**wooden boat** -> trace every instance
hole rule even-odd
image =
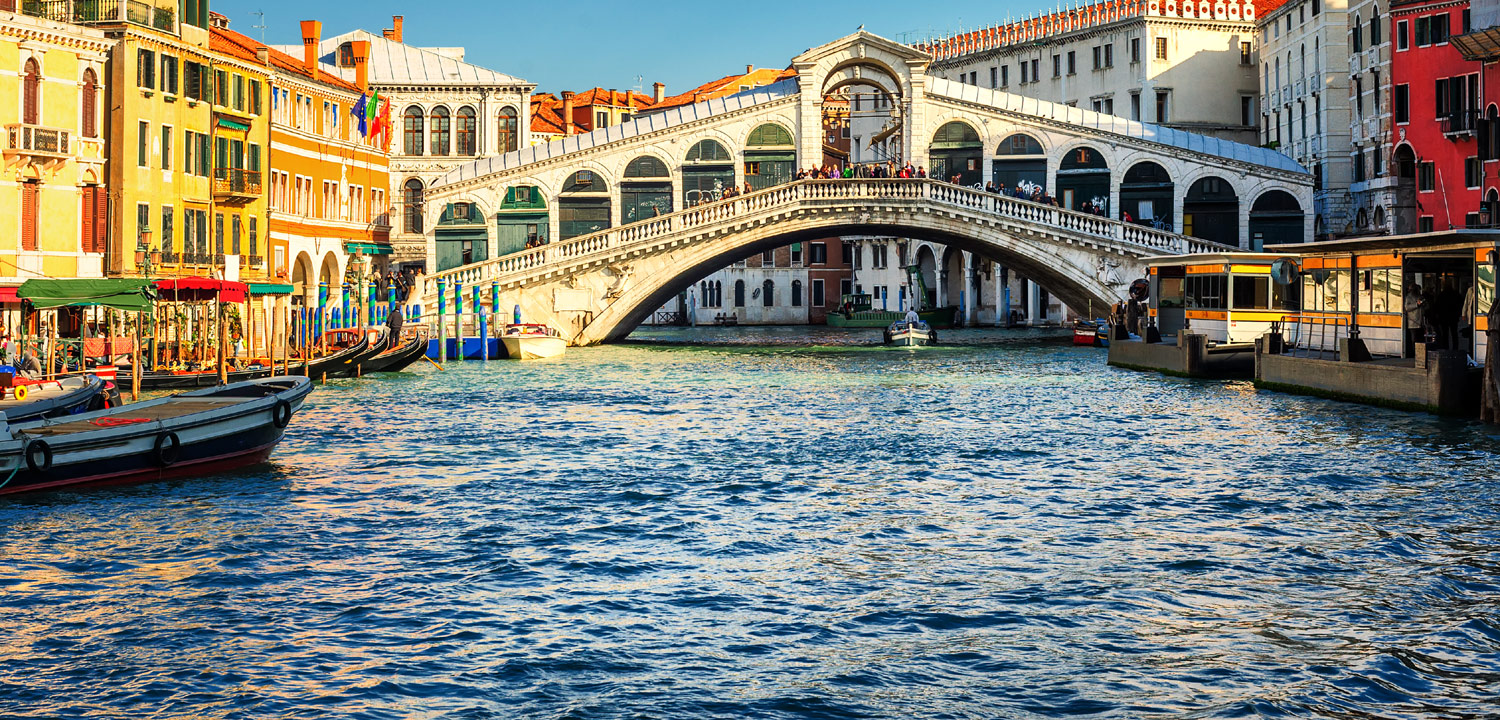
[[[885,332],[885,344],[890,345],[908,347],[925,346],[936,343],[936,333],[924,322],[917,322],[899,321],[891,325]]]
[[[347,368],[352,370],[353,362],[368,350],[370,341],[367,336],[361,334],[357,340],[329,355],[319,358],[315,358],[308,362],[301,368],[293,367],[293,372],[298,372],[312,378],[320,378],[326,375],[336,375],[341,370]]]
[[[0,494],[206,475],[252,465],[267,459],[313,386],[307,377],[288,376],[241,382],[73,416],[6,425],[0,433]]]
[[[46,418],[62,417],[104,408],[108,400],[105,380],[93,375],[84,375],[46,381],[29,381],[16,378],[12,380],[13,386],[6,387],[6,398],[0,401],[0,411],[11,424]]]
[[[557,331],[545,325],[535,324],[514,324],[505,326],[501,335],[501,340],[510,359],[525,360],[542,359],[561,356],[565,353],[567,344]]]
[[[428,349],[428,341],[425,335],[419,332],[415,334],[404,343],[395,344],[392,348],[372,358],[365,363],[364,372],[399,372],[421,359]]]
[[[1079,319],[1074,322],[1073,344],[1080,346],[1107,346],[1107,332],[1108,324],[1102,320],[1089,320]]]
[[[162,370],[142,373],[141,389],[147,391],[183,389],[217,386],[218,382],[217,370],[186,370],[182,371]],[[271,376],[273,370],[268,366],[252,366],[252,367],[227,371],[227,379],[230,383],[247,381]],[[127,384],[131,375],[131,368],[127,366],[119,366],[118,375]],[[292,370],[296,370],[295,363]]]
[[[382,328],[374,340],[369,340],[367,332],[362,329],[355,329],[333,332],[358,333],[362,335],[366,344],[364,350],[350,357],[335,365],[328,366],[325,371],[329,377],[355,377],[368,371],[365,366],[369,361],[388,349],[389,343],[389,335],[386,329]],[[316,377],[322,377],[321,373]]]

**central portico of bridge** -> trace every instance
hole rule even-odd
[[[938,241],[1016,268],[1074,307],[1114,302],[1142,271],[1141,258],[1165,253],[1236,249],[1310,240],[1312,177],[1281,153],[927,76],[929,54],[861,31],[793,59],[794,77],[734,96],[638,117],[630,122],[460,166],[427,190],[421,215],[407,217],[427,231],[429,279],[421,298],[427,318],[439,307],[438,281],[449,299],[457,285],[467,297],[479,285],[493,312],[519,305],[528,321],[552,324],[577,345],[620,339],[663,303],[717,269],[772,247],[819,237],[881,235]],[[933,178],[958,176],[981,185],[1025,167],[1029,181],[1069,204],[1108,208],[1112,218],[994,194],[937,180],[851,179],[792,182],[784,167],[767,183],[762,162],[790,163],[791,169],[824,164],[824,101],[854,87],[878,97],[891,109],[886,135],[899,134],[907,163],[932,169]],[[1126,207],[1153,208],[1156,228],[1120,220]],[[753,192],[724,198],[723,187],[748,185]],[[1178,233],[1185,221],[1199,232]]]

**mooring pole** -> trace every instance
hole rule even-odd
[[[446,362],[446,326],[445,321],[446,305],[445,288],[446,284],[443,279],[437,279],[438,304],[437,313],[437,321],[438,359],[440,363]]]
[[[481,360],[486,362],[489,358],[488,345],[488,327],[487,318],[483,312],[481,288],[477,283],[472,288],[472,304],[476,317],[477,332],[480,345]]]

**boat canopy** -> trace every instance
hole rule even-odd
[[[31,279],[22,284],[17,293],[18,298],[30,301],[36,309],[50,309],[64,307],[102,306],[120,310],[137,312],[150,310],[156,297],[156,289],[150,279]]]
[[[164,301],[200,302],[218,300],[225,303],[234,304],[245,303],[250,287],[244,283],[195,276],[191,277],[159,280],[155,283]]]

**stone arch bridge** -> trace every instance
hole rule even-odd
[[[468,308],[476,285],[486,301],[498,286],[500,309],[520,305],[527,320],[556,326],[577,345],[623,338],[652,311],[708,274],[771,247],[815,238],[872,235],[934,240],[996,261],[1040,282],[1071,307],[1116,301],[1150,255],[1242,248],[1310,239],[1311,175],[1280,153],[927,76],[930,55],[862,31],[794,58],[795,77],[726,98],[641,116],[631,122],[461,166],[428,189],[419,219],[428,234],[428,281],[421,299],[428,317],[458,286]],[[858,179],[791,181],[795,168],[825,164],[826,108],[850,88],[887,98],[884,137],[898,136],[908,161],[963,184],[931,180]],[[991,182],[1042,187],[1069,208],[1103,207],[1105,216],[1034,203],[966,187]],[[727,199],[720,191],[729,184],[752,192]]]

